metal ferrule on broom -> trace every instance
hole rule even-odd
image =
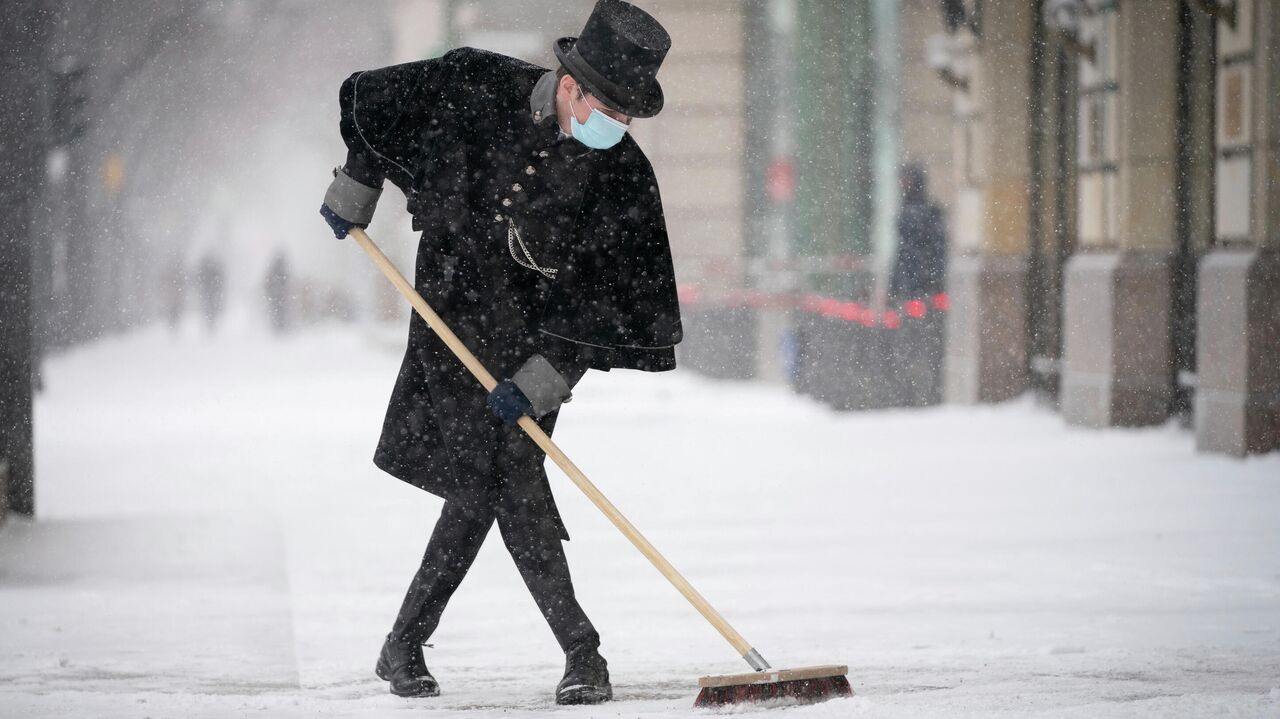
[[[757,671],[766,671],[772,668],[769,664],[754,647],[744,655],[744,659]]]

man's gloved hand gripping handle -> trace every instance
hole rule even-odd
[[[498,383],[488,396],[488,404],[492,412],[509,426],[514,426],[522,415],[540,418],[556,410],[572,397],[570,383],[542,354],[535,354],[525,362],[512,378]]]
[[[334,179],[327,190],[320,212],[338,239],[344,239],[353,227],[367,228],[372,219],[379,198],[382,192],[381,180],[349,155],[346,167],[334,169]]]

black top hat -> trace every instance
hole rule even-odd
[[[663,92],[656,78],[656,73],[671,45],[670,35],[651,15],[623,0],[598,0],[579,37],[564,37],[556,41],[554,49],[556,55],[572,77],[610,108],[632,117],[645,118],[655,116],[663,107]]]

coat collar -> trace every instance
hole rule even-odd
[[[540,126],[553,121],[556,116],[555,103],[556,71],[550,70],[543,74],[534,86],[530,95],[530,110],[534,123]]]
[[[573,138],[561,129],[556,119],[555,97],[557,85],[556,71],[548,70],[536,82],[530,94],[530,111],[533,122],[546,136],[550,136],[550,130],[554,127],[555,137],[550,144],[559,144],[565,155],[573,159],[589,154],[592,150],[577,142],[565,142]]]

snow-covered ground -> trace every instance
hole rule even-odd
[[[712,382],[689,375],[589,374],[556,431],[559,444],[776,667],[847,662],[857,697],[805,708],[735,710],[810,717],[1125,717],[1280,716],[1280,454],[1243,461],[1195,454],[1191,434],[1172,426],[1136,431],[1079,431],[1028,400],[992,407],[838,414],[772,386]],[[579,595],[603,636],[619,701],[596,708],[559,708],[551,700],[563,658],[498,540],[492,538],[446,614],[427,657],[445,692],[437,700],[398,700],[372,675],[373,662],[437,514],[440,501],[380,473],[369,461],[399,359],[400,333],[328,327],[278,342],[244,331],[212,340],[152,330],[96,344],[50,361],[36,416],[39,522],[10,519],[0,530],[0,717],[382,716],[431,710],[436,715],[691,717],[697,676],[746,670],[733,651],[554,468],[552,481],[574,540],[567,546]]]

